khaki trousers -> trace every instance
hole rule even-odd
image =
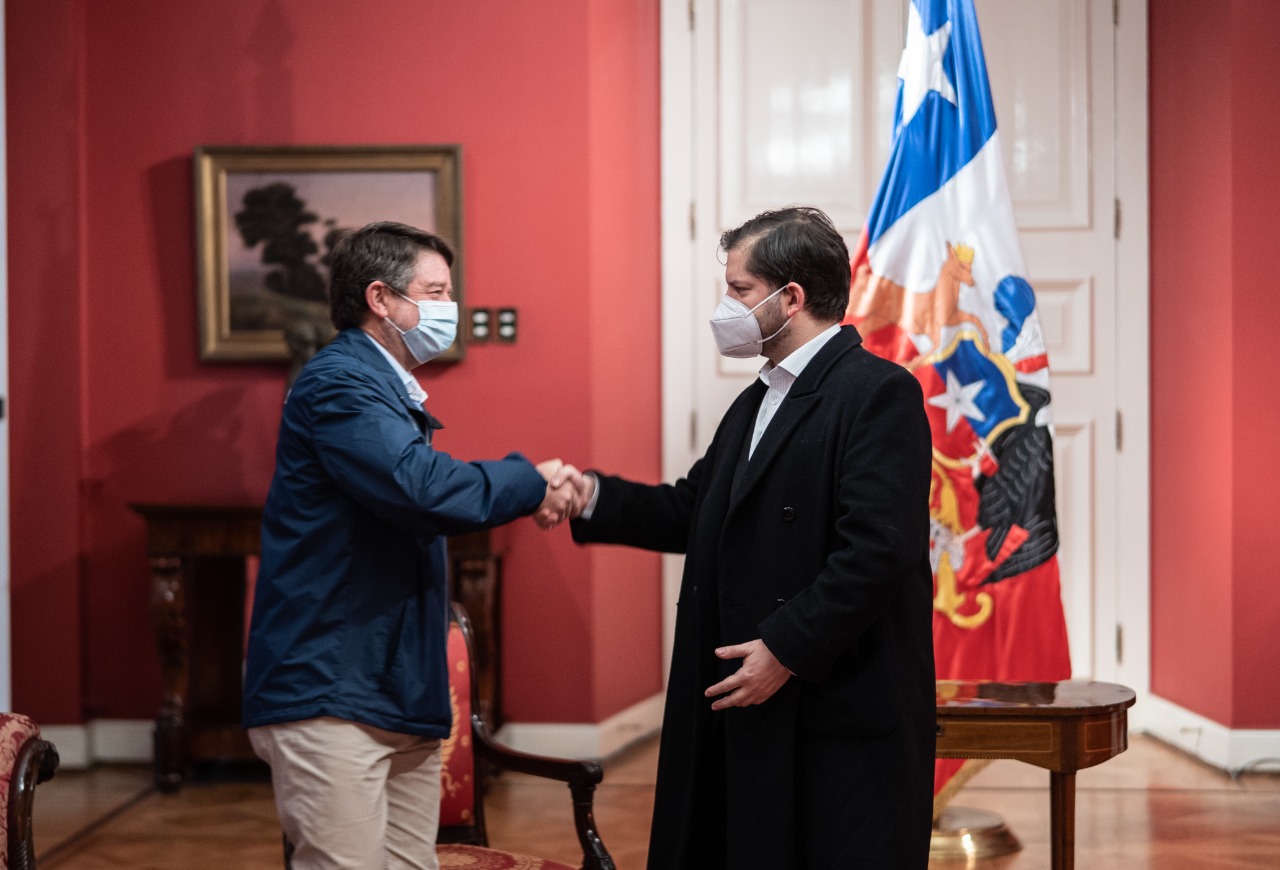
[[[282,828],[295,849],[291,865],[296,870],[438,870],[435,843],[439,819],[441,765],[440,740],[396,733],[340,719],[326,717],[248,729],[254,752],[271,766],[274,797]]]

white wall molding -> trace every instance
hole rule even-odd
[[[1122,416],[1123,444],[1115,456],[1116,571],[1118,579],[1113,610],[1122,652],[1108,659],[1095,678],[1124,684],[1135,691],[1140,706],[1149,693],[1151,665],[1151,557],[1150,553],[1151,469],[1150,392],[1151,377],[1150,324],[1150,284],[1148,0],[1121,0],[1115,34],[1115,188],[1123,216],[1116,244],[1115,311],[1096,312],[1096,316],[1112,316],[1121,327],[1115,333],[1117,409]],[[1098,646],[1106,642],[1107,627],[1099,624]]]
[[[100,719],[88,723],[89,743],[94,761],[112,763],[151,763],[153,759],[153,734],[155,726],[154,720],[134,720]]]
[[[1148,695],[1129,710],[1129,733],[1146,733],[1217,768],[1233,773],[1247,767],[1252,770],[1280,771],[1280,729],[1233,729],[1157,696]],[[655,694],[599,723],[508,723],[499,730],[504,743],[520,751],[574,758],[603,758],[660,730],[664,695]],[[41,725],[42,736],[56,745],[63,769],[82,769],[94,763],[152,763],[153,720],[99,719],[83,725]]]
[[[503,742],[520,751],[574,758],[600,758],[608,756],[637,741],[657,733],[661,725],[664,697],[660,692],[643,700],[599,723],[508,723],[498,731]],[[54,744],[59,754],[61,769],[82,769],[97,763],[152,763],[154,720],[99,719],[80,725],[41,725],[41,736]]]
[[[561,723],[508,723],[499,728],[499,739],[510,747],[523,752],[572,758],[600,758],[608,756],[641,739],[652,735],[660,729],[664,695],[655,694],[597,724]]]
[[[60,756],[60,769],[82,769],[96,763],[153,763],[153,731],[155,724],[153,720],[98,719],[82,725],[41,725],[41,736],[54,744]]]
[[[1215,767],[1231,773],[1247,768],[1253,771],[1280,771],[1280,730],[1246,729],[1233,729],[1157,696],[1149,695],[1130,710],[1129,723],[1131,732],[1143,732],[1186,752]]]
[[[82,769],[90,766],[91,758],[87,725],[40,725],[41,738],[53,743],[58,753],[60,761],[59,768],[64,770],[71,769]]]

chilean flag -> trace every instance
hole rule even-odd
[[[931,556],[934,575],[934,643],[938,679],[1058,680],[1070,677],[1070,662],[1058,575],[1048,361],[1036,307],[1017,236],[973,0],[911,0],[899,78],[892,151],[853,261],[854,278],[847,321],[856,324],[868,348],[911,369],[923,387],[934,447],[931,496]],[[935,817],[968,775],[955,775],[973,762],[938,760],[935,779]]]

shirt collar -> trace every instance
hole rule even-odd
[[[835,336],[841,328],[839,323],[835,323],[811,339],[786,357],[776,366],[768,360],[760,370],[759,377],[767,385],[771,385],[770,374],[776,369],[780,369],[789,375],[793,380],[799,377],[803,370],[829,340]]]
[[[367,333],[363,333],[367,339],[371,342],[390,364],[403,383],[410,399],[420,404],[426,401],[428,396],[414,376],[400,364],[388,350]]]

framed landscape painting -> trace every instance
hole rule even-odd
[[[460,149],[457,145],[400,146],[205,146],[195,150],[195,180],[200,356],[201,361],[264,362],[303,360],[332,337],[327,296],[329,251],[343,232],[379,220],[396,220],[439,235],[454,249],[454,298],[462,308]],[[461,360],[462,343],[458,339],[437,361]]]

